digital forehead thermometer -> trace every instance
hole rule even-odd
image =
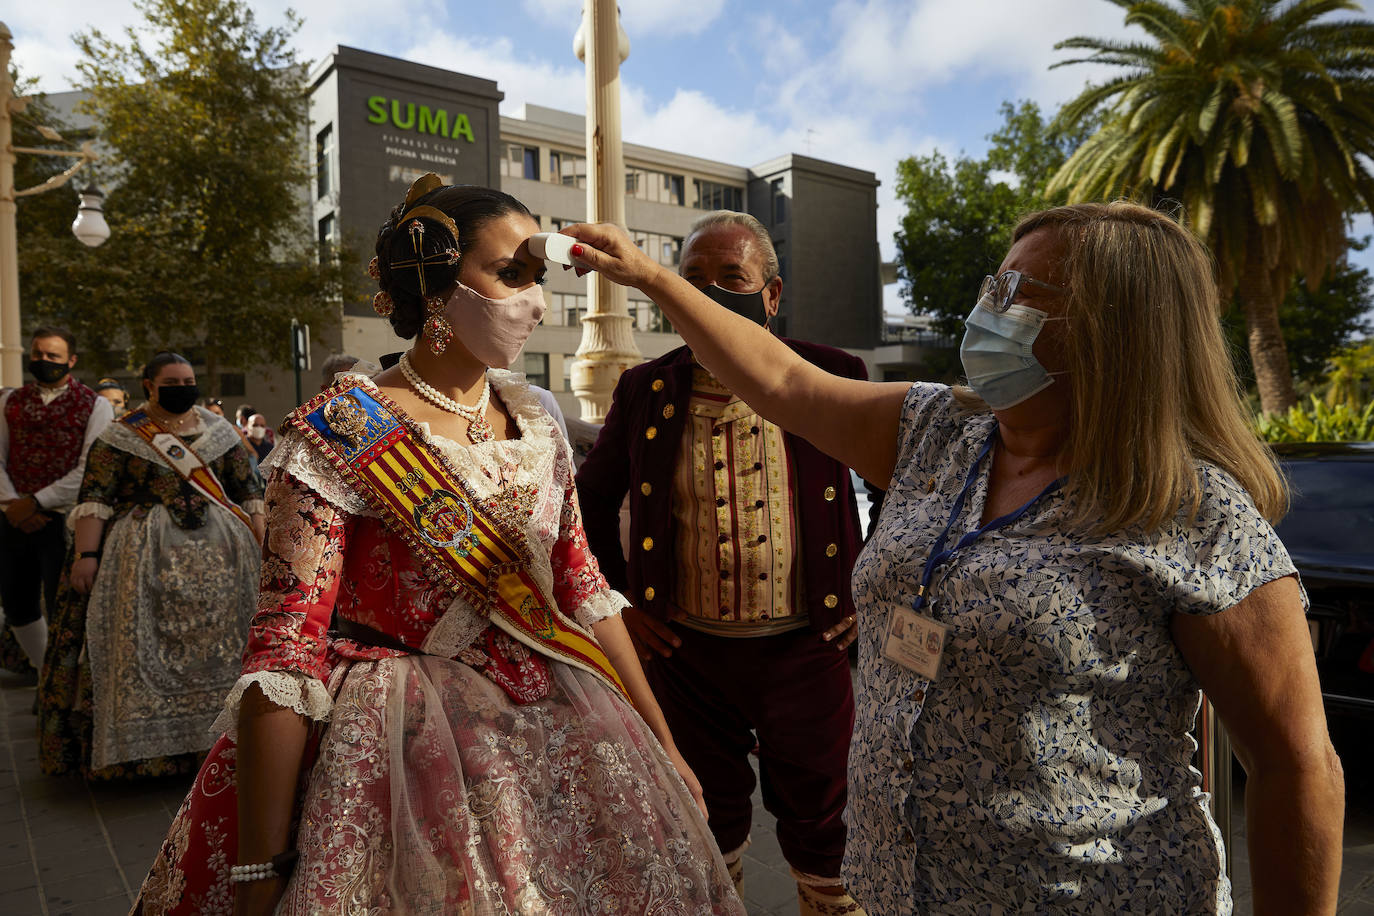
[[[557,263],[571,266],[573,262],[570,252],[571,247],[578,241],[573,237],[562,233],[546,232],[533,234],[528,240],[529,251],[536,257]]]

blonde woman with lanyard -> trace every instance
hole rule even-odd
[[[1200,687],[1219,711],[1248,774],[1246,830],[1255,913],[1328,914],[1335,909],[1343,803],[1341,768],[1329,742],[1297,573],[1269,524],[1285,510],[1286,492],[1273,460],[1249,428],[1223,337],[1209,255],[1189,231],[1159,212],[1120,202],[1059,208],[1027,216],[998,272],[984,282],[960,348],[969,387],[866,383],[827,375],[653,262],[612,226],[572,226],[575,262],[649,294],[712,373],[762,414],[888,488],[883,511],[853,574],[860,626],[860,693],[850,761],[849,840],[843,878],[869,912],[1230,913],[1232,905],[1221,842],[1191,762]]]
[[[74,528],[74,554],[50,627],[52,635],[39,690],[41,766],[48,773],[78,771],[101,779],[191,771],[214,739],[208,729],[237,671],[246,628],[254,607],[263,523],[262,485],[232,425],[194,403],[199,395],[193,368],[177,353],[160,353],[149,362],[142,377],[148,403],[111,424],[91,446],[77,505],[69,517]]]

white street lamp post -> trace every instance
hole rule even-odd
[[[77,151],[16,147],[12,145],[12,115],[22,113],[29,99],[15,96],[9,66],[12,49],[12,32],[0,21],[0,386],[17,387],[23,384],[23,360],[26,349],[22,340],[19,303],[19,275],[16,224],[17,198],[41,193],[63,185],[82,167],[98,158],[88,141]],[[15,190],[14,167],[19,153],[64,157],[78,160],[69,169],[32,188]],[[107,239],[110,233],[101,208],[102,194],[93,185],[81,192],[82,203],[72,227],[74,235],[85,245],[95,247]],[[44,136],[50,139],[61,139],[54,131],[42,129]]]
[[[625,225],[625,170],[621,136],[619,66],[629,54],[629,40],[619,25],[616,0],[585,0],[582,23],[574,40],[574,52],[585,61],[587,94],[586,143],[588,161],[587,220]],[[622,371],[643,361],[635,342],[625,289],[597,274],[590,275],[589,311],[582,319],[583,333],[571,374],[573,392],[579,399],[583,421],[601,424],[608,412],[614,387]]]

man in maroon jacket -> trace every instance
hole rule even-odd
[[[6,622],[35,669],[41,669],[48,633],[41,615],[40,595],[52,609],[65,553],[64,516],[77,500],[89,446],[112,420],[112,403],[69,375],[77,360],[74,337],[62,328],[44,327],[37,329],[31,341],[28,369],[36,380],[0,398],[0,535],[0,598]]]
[[[853,721],[852,685],[845,649],[856,635],[849,577],[861,540],[850,470],[764,420],[722,386],[683,347],[622,374],[600,437],[578,473],[577,485],[589,543],[610,583],[634,603],[623,616],[679,746],[702,783],[711,827],[738,886],[750,830],[755,779],[748,755],[757,746],[765,807],[776,816],[779,843],[797,881],[801,913],[861,913],[838,879],[845,845],[846,764]],[[714,300],[763,324],[776,314],[783,286],[768,230],[747,214],[719,211],[698,219],[682,247],[680,273]],[[798,354],[834,373],[865,379],[862,360],[830,347],[788,340]],[[620,507],[628,489],[630,500],[629,563],[620,547]]]

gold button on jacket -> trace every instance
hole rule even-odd
[[[655,589],[651,586],[644,589],[644,598],[649,601],[653,601],[655,594]]]
[[[836,607],[838,603],[838,597],[834,594],[827,594],[824,599],[824,604],[827,608],[832,609]]]
[[[656,392],[661,391],[665,386],[665,382],[661,379],[655,379],[651,385],[651,389]]]
[[[823,496],[826,501],[834,501],[836,494],[836,489],[832,486],[827,486],[824,491]]]
[[[640,488],[642,494],[646,496],[650,495],[652,491],[652,485],[647,481],[641,483]]]
[[[642,542],[642,546],[643,550],[648,551],[652,550],[654,546],[654,542],[652,537],[645,537]]]
[[[649,426],[645,431],[645,439],[651,440],[655,438],[657,434],[657,430],[655,426]]]
[[[835,543],[829,543],[825,549],[826,556],[832,558],[836,556],[838,552],[838,545]]]
[[[668,404],[663,407],[662,412],[663,418],[668,419],[672,418],[675,413],[675,408],[673,404]]]

